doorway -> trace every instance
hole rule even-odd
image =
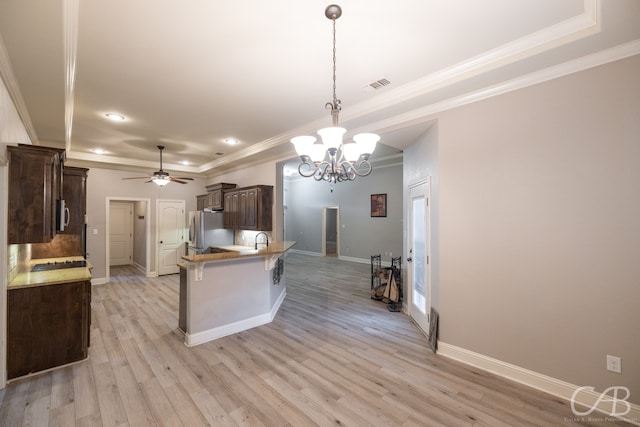
[[[335,257],[339,257],[339,207],[325,207],[323,213],[322,242],[323,256]]]
[[[105,242],[106,246],[105,250],[106,282],[110,282],[111,272],[111,266],[120,265],[131,265],[134,267],[131,271],[140,271],[147,277],[151,276],[150,270],[151,266],[150,259],[150,199],[144,199],[120,197],[107,197],[106,202],[106,219]],[[118,223],[124,219],[125,215],[129,216],[131,225],[130,230],[131,238],[130,260],[126,260],[122,259],[116,260],[116,264],[112,264],[112,251],[120,252],[120,249],[112,246],[112,228],[117,228],[113,231],[122,231],[117,229],[122,226]],[[117,212],[112,213],[112,205]],[[116,246],[120,244],[116,236]],[[120,258],[121,254],[116,253],[115,256]],[[115,219],[116,216],[121,216],[120,220]],[[130,207],[131,209],[131,214],[128,213]],[[128,258],[129,254],[124,256]],[[127,234],[126,230],[123,234]]]
[[[407,264],[408,282],[407,291],[409,298],[409,315],[428,337],[429,331],[431,296],[430,265],[429,261],[430,251],[430,208],[429,204],[430,188],[430,180],[428,179],[409,187],[408,209],[409,215],[409,230],[407,242]]]

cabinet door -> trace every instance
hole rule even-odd
[[[9,167],[8,228],[8,243],[49,243],[55,234],[55,212],[56,196],[59,189],[54,184],[54,173],[57,163],[54,155],[45,151],[26,149],[19,147],[8,147]]]
[[[228,229],[237,229],[239,226],[239,193],[234,191],[235,192],[228,192],[224,194],[224,203],[225,207],[224,214],[224,227]]]
[[[252,189],[249,189],[240,193],[241,198],[240,201],[241,205],[240,207],[241,221],[240,225],[241,229],[254,230],[258,228],[257,218],[258,210],[258,191],[257,187]]]
[[[90,298],[86,296],[90,289],[90,281],[83,281],[8,290],[7,295],[8,304],[7,317],[7,374],[10,379],[84,359],[88,355],[90,312]]]
[[[65,167],[63,173],[63,192],[66,205],[69,210],[69,224],[61,234],[80,235],[84,235],[84,228],[85,224],[84,219],[86,212],[86,191],[87,169],[79,168]]]
[[[223,194],[222,190],[215,190],[209,193],[210,208],[214,210],[223,210],[224,204]]]
[[[197,206],[196,210],[200,211],[204,210],[207,206],[208,202],[208,194],[205,194],[196,196],[197,198]]]

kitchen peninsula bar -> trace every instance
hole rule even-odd
[[[268,246],[257,248],[241,246],[222,246],[223,252],[183,256],[183,261],[180,265],[180,286],[179,327],[185,335],[185,344],[190,347],[271,322],[274,318],[286,295],[284,276],[281,270],[283,256],[296,242],[284,242],[270,242]]]

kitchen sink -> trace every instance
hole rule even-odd
[[[45,263],[37,264],[32,267],[31,272],[49,271],[59,269],[73,268],[86,267],[86,260],[79,260],[75,261],[65,261],[49,262]]]

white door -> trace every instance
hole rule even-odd
[[[133,204],[130,202],[121,202],[111,201],[109,205],[109,266],[128,265],[132,263],[133,231]]]
[[[410,298],[409,314],[427,336],[429,331],[430,295],[430,276],[429,255],[430,241],[429,218],[429,182],[427,181],[409,188],[409,234],[407,256],[409,281],[407,290]]]
[[[158,223],[157,227],[158,245],[158,275],[162,275],[178,273],[179,269],[177,265],[179,259],[184,253],[184,247],[185,239],[184,235],[185,227],[185,201],[172,201],[158,200]]]

